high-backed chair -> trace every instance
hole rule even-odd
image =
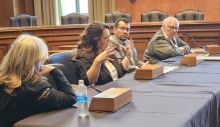
[[[62,64],[61,69],[68,80],[71,84],[77,84],[78,81],[76,73],[75,67],[73,63],[70,61],[76,56],[77,50],[78,49],[73,49],[75,50],[70,51],[55,53],[49,56],[48,60],[45,62],[48,64]]]
[[[79,13],[72,13],[65,16],[61,16],[61,19],[62,25],[69,24],[87,24],[88,22],[88,15],[83,15]]]
[[[162,12],[157,10],[153,10],[155,11],[145,12],[141,13],[141,22],[158,22],[163,21],[167,16],[168,18],[168,13]]]
[[[105,22],[108,23],[113,23],[119,19],[122,18],[126,18],[130,20],[131,22],[132,20],[132,16],[130,14],[123,12],[121,12],[117,11],[109,14],[105,14]]]
[[[204,14],[202,12],[193,10],[185,10],[185,11],[177,13],[175,16],[178,20],[182,21],[187,20],[204,20]]]
[[[10,26],[14,27],[27,26],[37,26],[37,16],[33,16],[25,14],[22,14],[14,17],[10,17],[9,22],[10,20]]]

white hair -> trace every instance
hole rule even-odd
[[[162,25],[163,27],[168,26],[171,21],[176,21],[179,28],[179,23],[178,19],[174,18],[176,17],[169,16],[171,17],[168,17],[163,20],[163,24]]]

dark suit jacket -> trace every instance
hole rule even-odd
[[[149,58],[150,57],[154,58],[158,60],[162,60],[167,59],[171,57],[182,55],[184,55],[182,51],[175,47],[171,42],[171,41],[164,36],[162,29],[161,30],[157,32],[149,42],[146,50],[145,51],[144,57],[144,61],[147,61]],[[185,47],[188,53],[190,52],[190,48],[188,44],[182,40],[180,38],[176,37],[176,40],[178,47]]]

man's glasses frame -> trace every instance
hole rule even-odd
[[[170,26],[168,25],[167,27],[172,30],[174,30],[174,29],[178,31],[179,27],[174,26]]]

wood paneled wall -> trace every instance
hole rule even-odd
[[[14,12],[13,11],[13,0],[0,0],[0,4],[1,2],[0,7],[0,27],[5,26],[9,26],[9,17],[13,16]]]
[[[132,21],[135,22],[140,22],[141,16],[141,12],[146,12],[157,9],[165,12],[168,12],[170,16],[174,16],[177,13],[187,9],[192,9],[201,11],[205,14],[204,15],[205,20],[213,20],[220,19],[220,0],[176,0],[116,0],[116,10],[130,13],[131,15],[132,13]]]
[[[0,0],[0,27],[6,27],[10,25],[9,22],[9,18],[15,16],[16,16],[23,13],[31,15],[35,14],[34,13],[34,11],[33,0]]]
[[[162,11],[167,12],[172,16],[173,16],[177,13],[187,9],[191,9],[198,10],[204,12],[205,21],[206,20],[213,20],[220,19],[220,0],[169,0],[116,0],[116,10],[121,11],[127,12],[131,14],[132,14],[133,22],[140,22],[140,21],[141,12],[146,12],[157,9]],[[32,15],[34,14],[34,8],[33,1],[35,0],[0,0],[0,27],[10,26],[9,25],[9,17],[24,13]]]
[[[28,33],[42,38],[46,41],[48,46],[50,50],[54,50],[58,49],[57,47],[65,45],[74,45],[79,41],[80,35],[86,26],[86,25],[81,24],[83,25],[50,26],[43,26],[21,27],[10,27],[0,28],[0,61],[4,55],[5,55],[11,44],[16,37],[22,33]],[[216,44],[220,45],[220,20],[216,20],[218,21],[186,21],[180,22],[180,28],[179,35],[182,39],[183,38],[185,37],[180,33],[186,32],[190,34],[194,37],[195,41],[202,45],[207,44]],[[132,27],[130,35],[134,41],[134,45],[137,49],[140,60],[141,59],[143,58],[143,54],[148,42],[156,32],[160,29],[161,25],[161,23],[157,22],[142,22],[144,23],[138,22],[140,23],[132,23],[131,26]],[[190,45],[191,47],[196,46],[191,42],[187,41]]]

